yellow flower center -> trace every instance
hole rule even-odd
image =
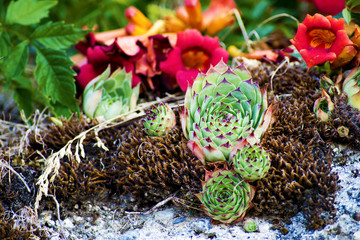
[[[201,70],[201,71],[205,69],[209,66],[210,58],[205,52],[198,50],[188,50],[182,53],[182,60],[184,64],[187,69],[197,69]]]
[[[308,32],[308,36],[309,44],[314,48],[321,48],[330,49],[333,44],[336,38],[336,35],[331,31],[327,29],[314,29]]]

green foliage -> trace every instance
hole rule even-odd
[[[67,117],[80,110],[75,96],[76,90],[75,86],[74,73],[71,67],[72,63],[65,51],[78,42],[83,36],[89,32],[65,23],[63,21],[53,22],[48,17],[50,9],[56,5],[57,1],[26,0],[10,1],[0,1],[0,76],[0,86],[4,90],[12,90],[14,100],[27,116],[33,112],[34,105],[38,108],[48,107],[55,116],[62,116]]]
[[[345,8],[342,12],[342,14],[346,22],[349,23],[352,19],[356,24],[360,25],[360,0],[346,0],[345,3]]]
[[[286,37],[291,38],[293,37],[293,33],[296,31],[297,25],[296,21],[287,16],[291,15],[295,18],[299,17],[300,12],[297,7],[298,1],[278,0],[235,0],[243,22],[246,28],[246,31],[252,41],[256,41],[272,33],[276,30],[281,31]],[[230,31],[224,29],[219,35],[220,39],[224,41],[228,45],[232,44],[238,47],[243,47],[245,46],[243,34],[240,29],[237,23],[236,27]]]
[[[47,1],[27,0],[20,0],[16,1],[11,1],[7,9],[6,16],[6,24],[12,24],[16,23],[24,25],[30,25],[38,23],[41,19],[48,16],[49,10],[52,7],[57,4],[57,1]]]

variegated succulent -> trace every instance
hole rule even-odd
[[[266,151],[257,143],[253,144],[249,144],[245,139],[244,141],[235,146],[230,155],[230,163],[232,163],[235,171],[246,181],[253,181],[258,180],[264,177],[267,173],[270,168],[270,157]]]
[[[270,123],[272,112],[272,108],[268,106],[266,90],[260,89],[258,83],[252,81],[250,74],[243,64],[231,70],[222,60],[215,67],[211,67],[206,74],[200,73],[194,81],[193,86],[188,88],[186,93],[184,107],[181,117],[181,121],[184,134],[188,140],[188,148],[203,162],[227,161],[229,157],[230,152],[234,146],[245,139],[251,143],[259,142],[262,135],[266,130]]]
[[[321,89],[321,97],[317,99],[314,103],[314,110],[316,117],[320,120],[325,122],[329,120],[329,116],[331,115],[331,111],[335,110],[334,109],[334,104],[331,99],[331,98],[327,92],[323,89]]]
[[[205,179],[202,183],[202,192],[197,194],[196,195],[202,203],[201,207],[204,212],[213,219],[225,223],[233,223],[242,220],[245,215],[247,210],[251,207],[251,202],[254,196],[255,188],[242,179],[233,171],[224,168],[223,170],[216,169],[212,172],[206,172]]]
[[[158,106],[154,105],[149,109],[146,110],[146,115],[143,121],[144,128],[148,135],[153,136],[160,136],[165,134],[169,132],[169,130],[173,128],[175,126],[176,122],[175,114],[174,113],[168,104],[160,103]]]
[[[125,69],[116,69],[110,76],[110,65],[103,73],[89,82],[86,87],[83,94],[83,109],[86,115],[90,118],[96,118],[100,120],[107,120],[132,110],[135,108],[139,93],[139,85],[132,89],[131,87],[132,75],[131,73],[126,73]]]
[[[360,69],[358,68],[354,68],[348,75],[345,80],[343,84],[343,91],[347,94],[348,98],[348,102],[352,107],[358,109],[360,112]]]

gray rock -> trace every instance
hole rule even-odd
[[[75,224],[74,226],[72,219],[68,218],[66,218],[66,219],[62,221],[62,224],[65,229],[67,229],[71,230],[75,228]]]
[[[213,227],[210,224],[210,219],[201,219],[191,223],[191,226],[192,228],[197,234],[206,232],[207,231]]]
[[[164,210],[157,212],[154,213],[154,217],[156,221],[165,224],[169,224],[167,223],[171,222],[175,215],[174,210],[172,209],[167,209],[165,210]]]

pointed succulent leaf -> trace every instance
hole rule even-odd
[[[360,110],[360,69],[358,68],[354,68],[349,74],[345,80],[343,84],[343,91],[347,94],[348,98],[348,104],[357,109]]]

